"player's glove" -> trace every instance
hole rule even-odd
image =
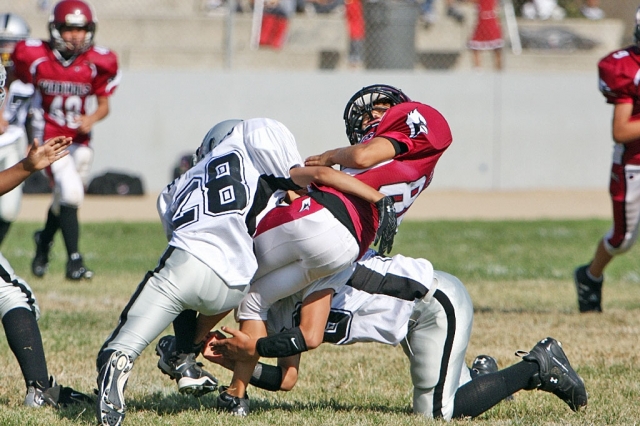
[[[390,252],[392,248],[395,235],[397,231],[397,218],[393,200],[390,197],[386,196],[375,203],[378,211],[379,218],[379,222],[376,236],[374,241],[374,245],[378,245],[378,252],[383,255]]]

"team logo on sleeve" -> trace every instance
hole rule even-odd
[[[419,113],[416,108],[407,115],[406,124],[409,126],[410,132],[409,138],[415,138],[418,134],[423,133],[428,134],[428,131],[426,119]]]

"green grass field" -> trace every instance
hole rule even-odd
[[[473,299],[476,315],[467,359],[468,363],[481,352],[495,356],[502,368],[518,361],[514,350],[531,348],[539,339],[550,335],[561,341],[575,369],[583,376],[590,396],[588,409],[575,414],[561,401],[549,393],[520,391],[513,402],[503,402],[474,421],[456,421],[452,424],[475,423],[497,425],[603,425],[636,424],[640,418],[640,326],[637,318],[640,306],[640,245],[614,261],[606,274],[603,314],[578,315],[572,272],[574,267],[589,260],[600,236],[607,230],[608,222],[599,220],[581,221],[432,222],[405,222],[393,252],[430,259],[436,268],[455,274],[465,283]],[[137,361],[127,389],[127,425],[282,425],[416,425],[441,423],[411,415],[411,385],[407,362],[400,348],[369,344],[340,347],[325,345],[303,356],[299,382],[294,391],[273,393],[250,388],[253,412],[249,418],[238,419],[215,412],[215,394],[198,399],[177,394],[175,384],[156,370],[155,341]],[[1,250],[19,275],[23,276],[35,291],[43,314],[40,322],[49,370],[63,384],[91,394],[95,386],[95,355],[116,322],[120,312],[146,271],[154,267],[166,243],[159,224],[106,223],[82,225],[81,247],[88,265],[96,272],[91,282],[74,283],[64,280],[64,252],[61,237],[56,240],[49,274],[43,280],[32,277],[29,266],[33,252],[32,235],[39,223],[16,223]],[[23,407],[24,383],[17,364],[2,333],[0,339],[0,425],[40,425],[95,424],[94,407],[88,404],[56,411],[51,409],[34,410]],[[231,374],[211,364],[207,368],[227,384]]]

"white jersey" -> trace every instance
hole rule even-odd
[[[268,323],[270,334],[298,326],[300,308],[305,297],[315,291],[325,288],[334,288],[335,292],[332,300],[331,309],[324,336],[323,342],[345,345],[360,342],[375,342],[392,345],[396,345],[404,339],[408,331],[408,326],[416,301],[421,300],[429,291],[433,282],[434,270],[430,262],[424,259],[415,259],[397,255],[390,258],[378,255],[370,249],[362,260],[355,263],[351,268],[316,282],[308,289],[280,301],[273,305],[269,312]]]
[[[3,117],[10,125],[7,129],[0,137],[0,147],[9,145],[20,142],[16,148],[22,157],[26,148],[26,139],[25,126],[31,103],[34,93],[34,89],[33,85],[24,83],[19,80],[15,80],[10,86],[4,108]],[[4,164],[5,168],[12,164]]]
[[[291,180],[289,170],[303,164],[293,136],[284,125],[274,120],[263,118],[247,120],[236,126],[229,135],[204,158],[165,189],[158,198],[158,210],[170,245],[185,250],[209,266],[230,286],[245,285],[249,283],[257,268],[252,239],[257,224],[267,211],[275,205],[279,190],[299,189]]]

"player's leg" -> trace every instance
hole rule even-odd
[[[625,166],[614,164],[612,168],[612,178],[610,184],[610,193],[612,201],[613,215],[613,224],[611,228],[598,244],[594,257],[590,263],[576,268],[574,275],[578,298],[580,312],[601,312],[601,297],[604,269],[616,255],[624,253],[630,249],[637,239],[640,220],[640,166],[630,165]]]
[[[412,381],[414,386],[413,407],[414,412],[430,417],[450,419],[453,415],[456,392],[461,383],[470,380],[469,372],[465,365],[465,356],[471,332],[473,317],[473,306],[470,298],[462,283],[454,276],[435,270],[434,288],[416,305],[410,322],[408,335],[402,346],[410,360]]]
[[[80,402],[86,402],[90,399],[85,395],[66,387],[58,386],[53,379],[49,377],[41,335],[37,322],[39,315],[39,309],[32,290],[26,282],[16,275],[5,258],[0,255],[0,308],[0,315],[8,344],[18,362],[25,381],[26,389],[24,404],[31,407],[41,407],[46,404],[55,407]]]

